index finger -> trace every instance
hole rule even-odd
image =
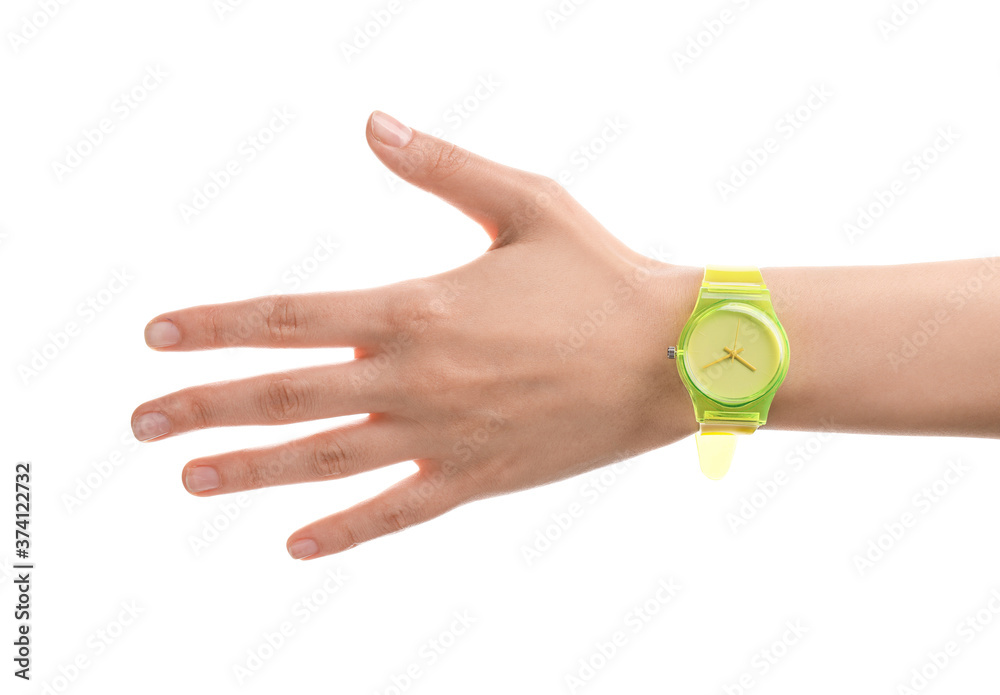
[[[183,351],[238,347],[360,347],[379,343],[389,330],[394,293],[385,288],[367,290],[268,296],[234,302],[193,307],[162,314],[153,319],[145,328],[145,340],[148,346],[160,350]]]

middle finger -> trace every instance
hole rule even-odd
[[[242,379],[190,387],[145,403],[134,411],[131,422],[134,435],[141,441],[180,434],[188,431],[223,426],[246,425],[274,425],[355,414],[381,412],[388,406],[386,389],[378,385],[392,380],[366,380],[362,374],[367,362],[362,359],[342,364],[311,367]]]

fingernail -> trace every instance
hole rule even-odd
[[[161,413],[155,412],[143,414],[131,425],[135,438],[141,441],[145,441],[165,434],[170,431],[170,423],[166,416]]]
[[[314,540],[308,539],[302,539],[293,543],[288,547],[288,551],[293,559],[302,559],[310,556],[318,552],[318,545]]]
[[[178,328],[170,321],[156,321],[146,326],[145,333],[145,340],[148,346],[153,348],[164,347],[174,345],[180,341],[180,334]]]
[[[411,129],[385,113],[374,111],[372,118],[372,132],[376,139],[388,146],[393,147],[404,147],[411,141],[413,133]]]
[[[199,492],[217,488],[220,484],[220,478],[216,469],[208,466],[199,466],[188,470],[185,476],[185,487],[191,492]]]

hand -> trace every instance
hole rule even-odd
[[[440,275],[370,290],[278,296],[174,311],[156,317],[146,328],[146,343],[162,352],[234,347],[354,347],[354,361],[188,388],[143,404],[133,414],[132,427],[139,440],[160,439],[207,427],[285,423],[366,413],[366,419],[281,445],[194,459],[183,470],[184,484],[193,495],[206,496],[347,476],[413,459],[419,470],[373,498],[308,525],[290,536],[287,550],[296,558],[322,557],[434,517],[469,501],[549,483],[661,446],[696,431],[690,401],[666,353],[694,304],[701,271],[658,263],[625,248],[553,180],[493,163],[375,112],[367,125],[368,144],[381,161],[399,176],[455,205],[483,227],[493,244],[473,262]]]

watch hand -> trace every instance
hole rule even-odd
[[[732,359],[731,355],[728,354],[702,367],[704,369],[717,363],[727,359]],[[727,353],[731,352],[728,347],[724,347]],[[744,348],[741,348],[735,352],[737,353],[742,352]]]
[[[734,341],[733,350],[736,350],[736,346],[738,339],[738,335],[741,321],[741,317],[738,317],[738,321],[736,331],[736,336],[734,337]],[[734,358],[736,353],[732,353],[730,360]]]
[[[739,356],[738,352],[742,352],[743,348],[740,348],[740,350],[734,351],[727,347],[726,346],[726,351],[730,353],[730,357],[741,362],[742,363],[753,371],[757,369],[743,358]]]

